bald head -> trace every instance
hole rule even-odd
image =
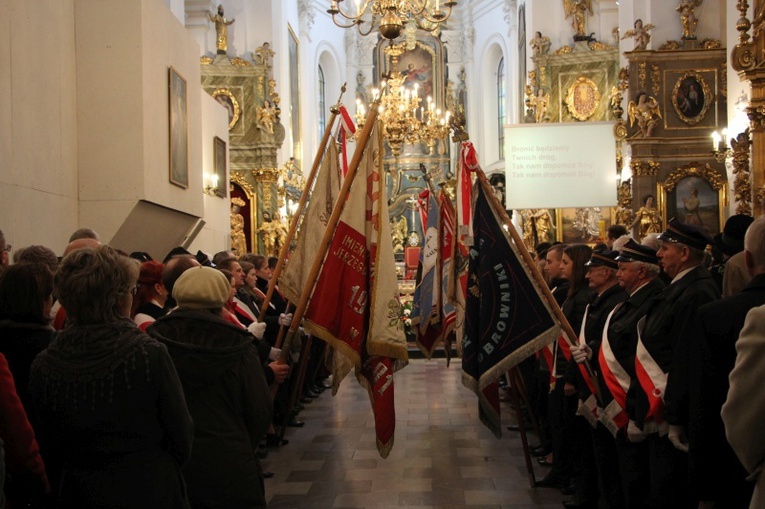
[[[98,240],[90,238],[81,238],[73,241],[68,244],[64,251],[64,256],[65,256],[74,251],[85,248],[90,248],[94,249],[100,246],[101,242]]]

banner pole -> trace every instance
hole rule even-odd
[[[334,125],[336,119],[339,115],[342,97],[346,90],[346,82],[341,86],[341,92],[336,104],[330,108],[331,116],[323,135],[311,169],[296,209],[293,215],[290,227],[278,257],[277,263],[273,271],[264,300],[261,306],[258,321],[261,322],[264,320],[278,279],[284,266],[291,243],[296,233],[299,221],[304,209],[315,180]]]
[[[338,224],[353,183],[364,152],[377,119],[380,102],[378,96],[371,105],[363,128],[360,134],[355,151],[332,213],[329,219],[321,242],[310,271],[306,279],[310,285],[303,289],[300,299],[293,313],[293,318],[285,342],[287,344],[291,344],[293,336],[297,334],[299,325],[307,308],[318,276],[326,254],[329,249],[333,236]],[[285,351],[284,348],[277,362],[284,363]],[[362,183],[358,185],[366,185]]]

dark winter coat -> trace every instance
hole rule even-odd
[[[265,435],[272,418],[272,400],[251,334],[207,310],[191,310],[179,309],[158,320],[148,328],[147,332],[166,345],[177,368],[195,426],[194,445],[190,461],[184,470],[192,505],[207,508],[255,508],[266,507],[262,470],[256,454],[259,441]]]

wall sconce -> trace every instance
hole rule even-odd
[[[715,131],[711,134],[713,146],[712,152],[715,159],[718,163],[723,163],[727,158],[732,157],[733,153],[732,149],[730,147],[730,141],[727,128],[724,128],[721,133]]]
[[[219,191],[218,184],[219,178],[217,174],[205,174],[205,179],[207,182],[204,187],[204,194],[211,196],[219,196]]]

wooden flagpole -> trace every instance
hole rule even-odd
[[[277,263],[273,271],[264,300],[261,306],[258,321],[261,322],[265,319],[269,304],[274,292],[276,283],[284,266],[289,249],[296,232],[300,218],[304,209],[315,180],[333,128],[335,121],[339,114],[342,97],[346,90],[346,82],[341,86],[341,92],[337,103],[330,108],[331,116],[323,135],[311,169],[296,209],[293,215],[290,227],[280,252]]]
[[[380,101],[377,97],[370,106],[366,121],[358,139],[355,151],[332,213],[329,219],[321,242],[310,271],[306,279],[310,285],[303,289],[300,299],[293,314],[293,318],[284,344],[291,344],[292,339],[297,333],[299,325],[305,313],[326,254],[329,249],[333,236],[338,224],[353,182],[371,133],[377,119]],[[285,357],[285,350],[283,349],[277,362],[284,363]]]

